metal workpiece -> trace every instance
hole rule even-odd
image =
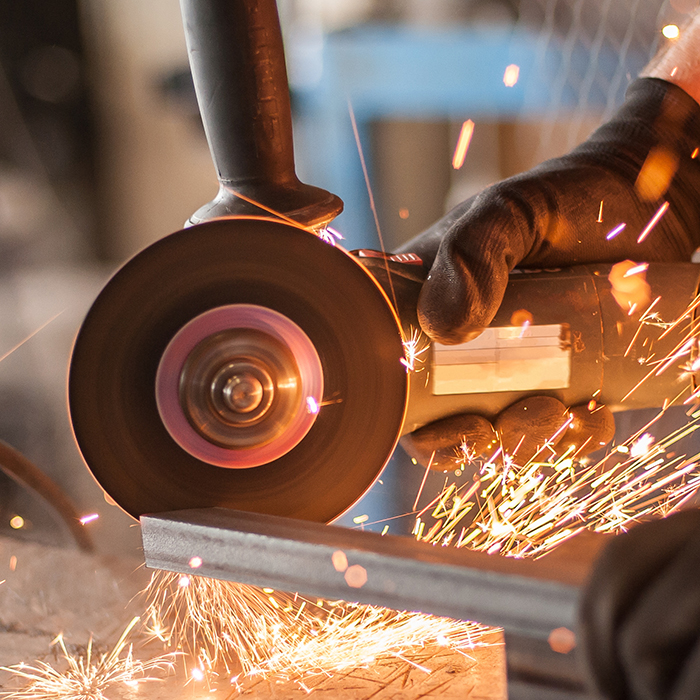
[[[546,641],[554,628],[575,628],[580,588],[597,551],[598,537],[566,554],[535,561],[514,559],[448,547],[437,547],[408,538],[364,532],[270,516],[213,508],[141,516],[144,553],[148,567],[238,582],[331,599],[369,604],[475,621],[504,628],[509,633]],[[190,562],[200,563],[195,569]]]
[[[146,567],[300,593],[304,595],[376,605],[480,622],[504,628],[509,700],[590,700],[586,678],[577,648],[560,653],[551,642],[553,633],[576,629],[579,594],[594,560],[607,537],[591,534],[579,535],[541,560],[519,560],[449,547],[438,547],[408,538],[353,530],[290,519],[212,508],[140,516]]]

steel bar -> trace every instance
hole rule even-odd
[[[505,629],[509,700],[589,700],[583,675],[575,650],[566,654],[555,653],[547,642],[551,631],[560,627],[575,629],[578,598],[592,562],[605,539],[600,536],[578,536],[547,557],[538,561],[512,559],[447,547],[437,547],[407,538],[352,530],[309,522],[217,508],[176,511],[141,517],[144,550],[147,567],[209,577],[332,599],[337,599],[472,620]],[[352,567],[357,578],[348,575]]]
[[[143,543],[147,566],[327,598],[370,604],[471,620],[500,627],[517,635],[546,640],[552,630],[563,626],[574,630],[580,589],[598,545],[587,544],[563,555],[534,561],[518,560],[447,547],[437,547],[407,538],[350,530],[315,523],[216,508],[141,516]],[[341,550],[353,572],[335,570],[333,554]],[[194,569],[190,565],[194,557],[201,565]]]

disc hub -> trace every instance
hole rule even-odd
[[[192,455],[216,465],[236,468],[256,466],[280,457],[295,446],[307,433],[317,416],[307,408],[312,400],[320,403],[323,391],[322,369],[315,348],[304,332],[286,316],[261,306],[238,304],[213,309],[197,317],[184,326],[170,342],[160,362],[156,380],[156,399],[163,423],[173,439]]]

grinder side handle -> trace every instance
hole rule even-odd
[[[236,215],[267,215],[277,213],[306,227],[318,227],[326,224],[342,210],[342,200],[327,191],[301,183],[295,174],[291,112],[282,38],[275,0],[181,0],[181,8],[190,63],[202,119],[221,188],[217,197],[194,214],[189,223]]]

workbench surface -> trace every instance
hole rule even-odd
[[[33,664],[39,659],[60,668],[60,655],[52,641],[61,633],[70,652],[85,644],[92,634],[97,651],[110,649],[132,618],[143,613],[144,603],[139,593],[148,583],[150,574],[138,560],[118,559],[89,555],[70,549],[58,549],[11,539],[0,539],[0,597],[0,665]],[[473,649],[468,656],[437,646],[424,646],[401,659],[394,657],[383,658],[369,666],[326,678],[316,678],[306,683],[312,695],[343,700],[384,700],[388,698],[415,700],[432,697],[483,700],[506,700],[504,650],[497,633],[489,638],[495,645]],[[149,700],[170,700],[176,698],[226,698],[249,697],[283,700],[309,697],[309,693],[296,682],[273,678],[240,680],[237,687],[224,678],[216,688],[207,689],[204,683],[188,682],[181,663],[176,662],[176,671],[161,683],[152,683],[138,689],[138,697]],[[161,654],[163,650],[152,643],[135,651],[143,659]],[[8,672],[0,672],[0,692],[18,687]],[[123,698],[134,698],[134,691],[124,687]]]

